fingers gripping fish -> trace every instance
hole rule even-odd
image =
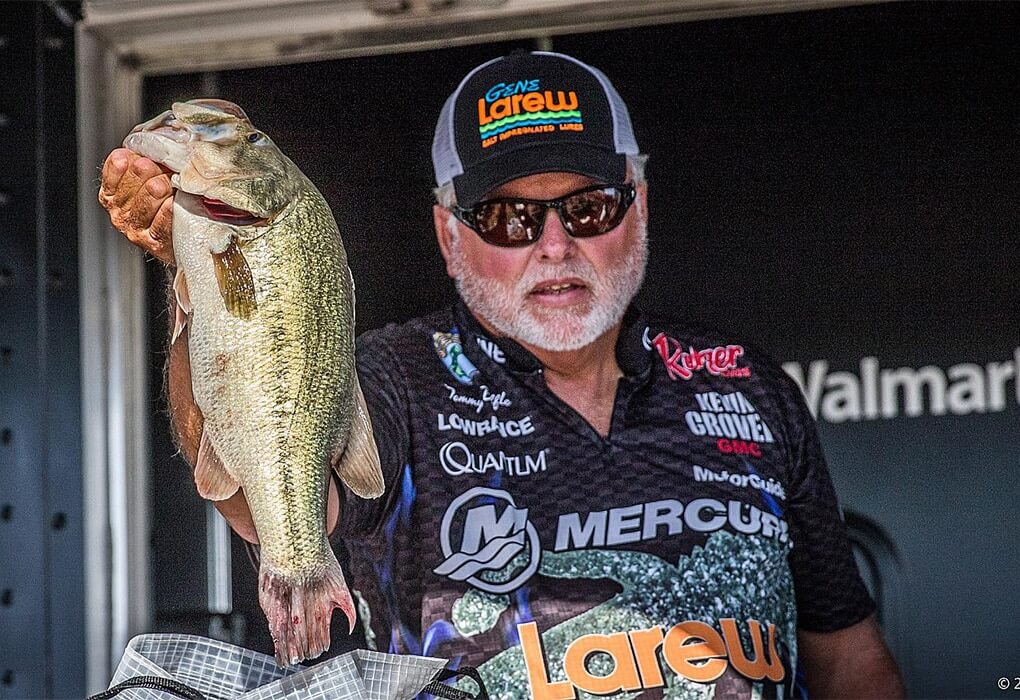
[[[328,473],[331,464],[353,492],[364,498],[378,497],[384,490],[379,458],[354,362],[354,288],[337,226],[322,195],[266,135],[255,128],[239,106],[220,100],[191,100],[135,128],[123,145],[170,168],[174,188],[173,245],[177,268],[174,286],[178,301],[173,341],[188,323],[193,395],[205,419],[195,473],[199,493],[208,500],[224,500],[243,488],[261,545],[259,594],[281,665],[315,657],[328,648],[332,608],[341,607],[353,628],[356,608],[325,532]]]

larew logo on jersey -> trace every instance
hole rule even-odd
[[[538,569],[541,555],[541,549],[537,531],[528,520],[528,508],[517,508],[512,496],[505,491],[482,487],[475,487],[460,495],[449,504],[441,525],[440,542],[445,559],[433,572],[459,582],[463,581],[482,591],[499,595],[513,591],[528,581]]]

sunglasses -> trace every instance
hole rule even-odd
[[[469,208],[454,205],[450,210],[458,220],[478,234],[485,242],[495,246],[512,248],[529,246],[541,237],[545,219],[549,209],[555,209],[564,228],[572,238],[589,238],[605,234],[619,226],[636,196],[635,186],[631,183],[618,184],[598,184],[579,189],[556,199],[538,200],[519,198],[498,198],[481,201]]]

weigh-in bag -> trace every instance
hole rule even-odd
[[[279,668],[273,657],[219,641],[198,636],[178,634],[148,634],[135,637],[128,644],[108,690],[87,699],[170,700],[177,698],[195,700],[410,700],[423,691],[442,698],[486,700],[487,696],[476,671],[467,667],[453,671],[446,669],[444,659],[407,655],[395,655],[367,650],[355,650],[312,666]],[[479,687],[478,694],[474,695],[441,683],[458,675],[470,676]]]

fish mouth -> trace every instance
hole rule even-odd
[[[267,226],[270,222],[270,217],[260,216],[252,212],[232,206],[220,200],[198,194],[190,193],[179,189],[174,200],[191,214],[217,222],[239,227],[252,226]]]
[[[238,119],[248,119],[241,109],[229,102],[218,100],[195,100],[188,103],[175,103],[172,109],[136,126],[123,142],[123,146],[166,167],[174,173],[170,183],[178,190],[178,195],[187,194],[181,199],[191,213],[211,220],[236,226],[266,225],[270,218],[231,205],[219,199],[206,196],[201,192],[184,190],[178,176],[186,167],[196,145],[201,142],[225,143],[235,138],[234,127]],[[197,112],[217,112],[224,118],[220,121],[196,126],[183,120]]]
[[[165,166],[175,173],[180,173],[186,165],[193,149],[196,135],[186,128],[174,123],[173,114],[168,111],[156,118],[162,123],[150,126],[155,120],[139,125],[124,139],[123,146],[139,154]]]

